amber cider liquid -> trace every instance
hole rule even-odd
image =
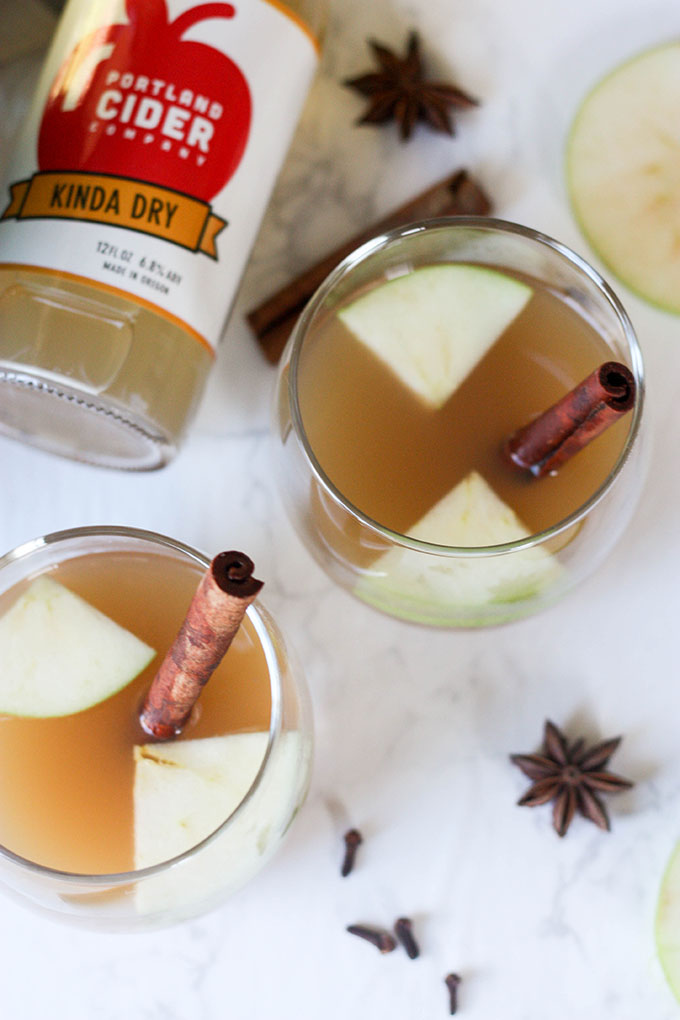
[[[330,312],[307,337],[300,358],[298,374],[299,405],[302,423],[312,450],[322,470],[347,501],[375,522],[406,536],[415,523],[473,469],[479,472],[498,494],[515,511],[530,533],[537,533],[557,524],[585,503],[605,481],[621,453],[630,424],[630,417],[616,423],[555,473],[539,480],[507,464],[500,452],[504,442],[514,431],[541,413],[605,361],[618,360],[596,329],[567,297],[534,280],[527,280],[535,290],[527,305],[440,410],[431,410],[415,395]]]
[[[50,571],[50,575],[155,649],[158,654],[143,673],[116,695],[86,711],[61,718],[35,719],[0,716],[0,844],[19,855],[49,868],[84,874],[106,874],[133,869],[133,746],[149,741],[138,722],[139,706],[167,650],[176,635],[201,576],[200,567],[168,555],[121,552],[89,554],[69,559]],[[203,690],[192,719],[178,740],[269,730],[271,709],[270,681],[264,651],[247,616],[229,651]],[[4,613],[24,588],[23,583],[0,596],[0,612]]]
[[[12,267],[0,269],[0,368],[16,371],[24,364],[31,375],[37,374],[56,400],[44,411],[54,419],[53,444],[57,451],[70,453],[78,444],[73,432],[90,422],[100,448],[101,463],[117,466],[128,457],[145,465],[147,442],[171,445],[179,442],[192,420],[214,358],[207,347],[159,311],[100,285],[37,269]],[[42,422],[34,389],[19,390],[11,396],[17,404],[17,431],[25,421]],[[83,415],[74,425],[68,412],[55,407],[62,387],[80,386]],[[122,423],[110,433],[89,418],[88,403],[105,417],[111,411]],[[130,436],[123,441],[118,433],[130,428]]]

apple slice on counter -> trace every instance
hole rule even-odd
[[[656,916],[656,942],[659,959],[669,984],[676,998],[680,1001],[680,842],[674,849],[662,880]]]
[[[357,594],[376,605],[379,597],[393,592],[409,596],[415,603],[440,603],[445,606],[477,607],[494,603],[512,602],[532,596],[557,577],[562,568],[554,556],[542,547],[535,547],[502,555],[465,559],[432,556],[403,547],[395,546],[376,560],[357,589]],[[409,536],[432,544],[473,548],[505,544],[526,538],[531,534],[512,509],[495,492],[478,472],[472,471],[430,510],[409,532]]]
[[[566,168],[569,193],[576,218],[594,251],[620,280],[639,295],[669,311],[680,312],[680,44],[676,41],[640,54],[612,71],[592,89],[577,112],[568,141]]]
[[[149,663],[156,653],[153,649],[67,588],[48,577],[40,577],[31,583],[0,619],[0,714],[30,717],[55,717],[81,712],[112,696],[133,680]]]
[[[263,760],[269,737],[268,732],[255,732],[172,742],[152,743],[135,747],[134,816],[135,868],[142,868],[167,860],[190,849],[217,829],[240,803],[255,779]]]
[[[529,286],[503,273],[483,266],[467,264],[439,264],[419,268],[407,274],[388,280],[360,297],[339,312],[338,316],[355,337],[366,346],[415,394],[435,411],[444,404],[527,304],[533,292]]]

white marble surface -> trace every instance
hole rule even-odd
[[[539,618],[486,633],[433,633],[382,618],[331,586],[291,532],[272,486],[268,458],[268,406],[273,378],[243,324],[243,311],[327,249],[449,171],[465,164],[479,176],[496,200],[498,214],[552,233],[590,257],[567,208],[559,169],[565,129],[576,99],[614,59],[680,32],[680,12],[673,0],[649,5],[639,0],[514,0],[336,0],[322,68],[258,241],[197,425],[175,464],[150,476],[127,476],[79,466],[1,440],[0,546],[4,549],[42,532],[91,523],[119,523],[161,530],[207,550],[231,546],[248,548],[267,581],[267,600],[303,658],[315,706],[317,749],[312,791],[286,844],[269,868],[230,904],[201,920],[150,935],[96,936],[62,928],[3,901],[0,934],[3,1015],[12,1020],[118,1018],[217,1020],[338,1020],[348,1018],[434,1018],[447,1016],[446,971],[462,974],[459,1015],[472,1018],[665,1020],[680,1015],[655,958],[653,919],[661,872],[680,831],[680,696],[676,654],[680,545],[679,405],[680,321],[648,308],[618,287],[640,334],[649,374],[648,426],[655,425],[649,481],[631,529],[604,567],[578,593]],[[390,132],[352,126],[362,103],[337,82],[370,66],[365,36],[401,46],[411,25],[423,33],[430,68],[483,98],[481,109],[460,117],[455,140],[422,131],[405,147]],[[551,831],[549,810],[514,806],[527,781],[508,761],[508,753],[536,748],[545,716],[591,738],[627,735],[611,766],[637,781],[634,790],[609,801],[614,829],[609,836],[578,819],[563,842]],[[384,957],[343,931],[351,921],[389,923],[402,913],[414,917],[423,952],[415,963],[400,952]],[[0,69],[0,141],[8,144],[36,63],[26,58]],[[352,823],[366,836],[355,874],[340,879],[341,833]]]

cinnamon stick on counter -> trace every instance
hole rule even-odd
[[[165,740],[175,737],[186,723],[202,689],[226,653],[240,626],[248,606],[261,590],[263,583],[252,576],[254,565],[245,554],[233,550],[216,555],[201,581],[189,607],[185,620],[150,687],[140,713],[140,722],[144,730],[156,739]]]
[[[505,453],[516,466],[528,470],[537,478],[554,471],[611,425],[631,410],[635,402],[636,386],[633,374],[625,365],[615,362],[607,362],[602,365],[564,397],[536,419],[514,433],[505,445]]]
[[[379,234],[417,220],[444,216],[467,215],[487,215],[491,210],[491,203],[484,191],[469,175],[466,170],[460,170],[431,187],[348,241],[285,286],[248,314],[247,319],[267,359],[274,364],[278,360],[298,317],[312,294],[339,262],[362,244]]]

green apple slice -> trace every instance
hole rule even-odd
[[[257,775],[267,747],[268,732],[257,732],[173,742],[147,744],[135,748],[134,811],[135,868],[143,868],[177,856],[194,846],[216,830],[241,802]]]
[[[47,576],[34,580],[0,619],[0,714],[33,717],[63,716],[83,711],[105,700],[131,682],[149,663],[156,653],[153,649],[67,588]]]
[[[503,273],[483,266],[467,264],[439,264],[420,268],[379,285],[341,310],[337,315],[355,337],[366,346],[415,394],[431,408],[438,409],[444,404],[523,309],[533,293],[529,286]]]
[[[659,959],[669,984],[676,998],[680,1001],[680,842],[674,849],[662,881],[656,915],[656,942]]]
[[[357,594],[378,605],[383,599],[389,604],[390,593],[407,594],[412,603],[441,604],[447,607],[477,608],[494,603],[514,602],[535,595],[556,579],[562,570],[556,558],[544,548],[538,546],[501,555],[465,559],[432,556],[403,547],[395,546],[376,560],[359,585]],[[409,532],[410,537],[438,545],[475,548],[509,543],[528,537],[530,532],[514,512],[494,491],[478,472],[472,471],[432,508]]]
[[[567,183],[575,215],[592,248],[619,279],[639,295],[669,311],[680,314],[680,42],[676,41],[643,53],[616,68],[591,91],[577,113],[569,136],[567,152]]]
[[[135,864],[139,868],[161,862],[187,850],[216,830],[242,801],[256,778],[267,751],[269,736],[265,731],[146,745],[136,751],[134,798]],[[200,852],[135,883],[134,896],[139,913],[178,919],[212,907],[247,882],[276,849],[303,795],[311,750],[310,742],[295,730],[279,734],[266,769],[256,789],[215,839],[201,847]]]

